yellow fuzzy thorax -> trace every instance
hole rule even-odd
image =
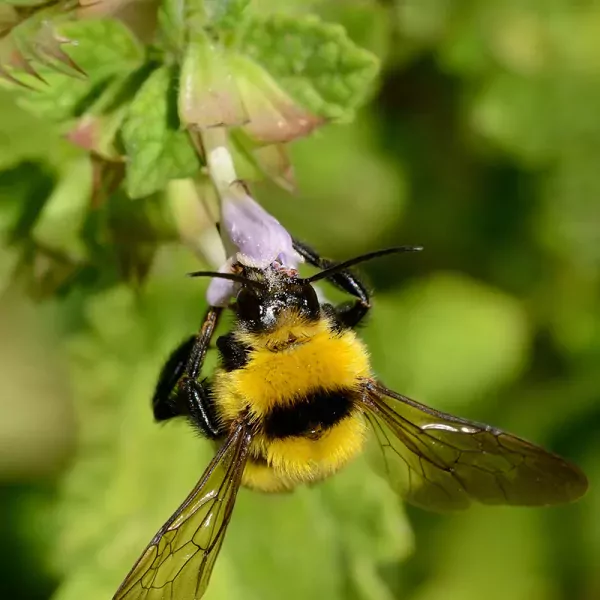
[[[341,388],[357,388],[359,380],[370,377],[370,369],[367,350],[352,330],[348,330],[336,335],[332,334],[325,319],[313,324],[292,324],[286,327],[279,327],[274,333],[252,334],[238,334],[238,339],[255,349],[250,352],[247,365],[242,369],[226,372],[219,370],[214,375],[213,386],[221,419],[226,422],[235,420],[238,415],[249,409],[250,420],[258,420],[275,406],[292,403],[296,399],[316,390],[333,390]],[[286,349],[276,352],[270,349],[292,338],[297,341]]]
[[[361,380],[371,377],[367,350],[352,330],[333,334],[326,319],[322,319],[315,323],[304,323],[291,316],[273,332],[254,334],[237,332],[236,337],[251,348],[247,363],[243,368],[229,372],[217,369],[212,384],[220,419],[225,423],[231,422],[247,410],[250,420],[259,426],[263,418],[276,406],[291,406],[314,391],[348,389],[358,392]],[[259,427],[250,447],[250,456],[261,457],[263,463],[249,462],[244,472],[243,483],[252,488],[269,492],[291,489],[300,483],[317,481],[337,471],[362,450],[366,433],[366,425],[362,412],[357,410],[316,438],[296,436],[279,439],[269,439],[261,434]]]

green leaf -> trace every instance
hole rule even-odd
[[[87,73],[95,79],[100,79],[117,72],[133,70],[142,63],[144,56],[143,47],[126,26],[121,21],[106,18],[65,23],[58,32],[76,43],[69,52],[73,60]]]
[[[266,18],[253,17],[248,23],[240,39],[239,50],[263,66],[285,90],[291,94],[302,106],[319,116],[330,119],[347,119],[352,117],[357,106],[363,102],[370,91],[378,71],[378,60],[373,54],[356,46],[349,38],[342,26],[324,23],[312,15],[297,17],[278,15]]]
[[[55,120],[64,120],[82,111],[83,105],[92,103],[109,82],[116,78],[125,78],[143,63],[144,55],[142,47],[125,25],[118,21],[110,19],[98,19],[66,23],[58,28],[58,33],[74,43],[61,46],[76,65],[85,73],[85,77],[75,77],[71,74],[57,72],[55,68],[35,63],[34,67],[36,71],[48,84],[43,84],[32,75],[19,74],[19,79],[28,85],[35,87],[35,91],[22,93],[23,102],[26,107],[43,117]]]
[[[221,37],[242,24],[243,14],[251,0],[162,0],[159,12],[159,20],[161,31],[167,44],[171,49],[182,50],[189,35],[196,35],[200,29],[209,29],[213,37]]]
[[[359,46],[372,52],[383,62],[388,59],[393,43],[395,52],[397,47],[404,47],[404,43],[398,44],[392,33],[396,27],[395,10],[392,2],[383,3],[378,0],[352,0],[348,2],[320,2],[312,6],[306,4],[297,7],[311,13],[315,13],[325,21],[342,25],[353,42]],[[272,11],[276,12],[278,8],[277,2],[273,2]]]
[[[207,16],[210,24],[217,28],[222,28],[231,27],[237,25],[244,11],[250,2],[250,0],[204,0],[204,4]]]
[[[193,176],[199,169],[199,161],[186,132],[181,130],[177,110],[177,98],[176,79],[172,70],[164,66],[156,70],[146,81],[130,105],[129,112],[122,128],[122,137],[129,161],[127,168],[126,181],[128,194],[133,198],[143,197],[163,189],[170,180]]]
[[[180,51],[183,49],[188,28],[189,19],[192,18],[196,21],[198,15],[202,21],[203,13],[202,0],[162,0],[159,7],[158,14],[159,36],[161,45],[165,46],[167,50]]]

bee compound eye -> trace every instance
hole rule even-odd
[[[242,287],[238,293],[236,300],[237,311],[239,318],[245,321],[256,321],[260,319],[261,313],[261,301],[255,291],[247,287]]]
[[[320,306],[318,297],[316,291],[310,284],[306,284],[308,285],[303,286],[301,295],[303,307],[311,316],[317,316],[320,311]]]

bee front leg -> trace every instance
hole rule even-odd
[[[335,308],[335,314],[336,320],[342,328],[355,328],[367,314],[371,307],[370,294],[366,286],[359,277],[349,271],[342,271],[333,274],[325,279],[331,283],[331,284],[357,298],[353,303],[345,303]],[[293,248],[311,265],[321,269],[325,269],[334,265],[335,262],[320,257],[314,249],[300,241],[293,239]]]

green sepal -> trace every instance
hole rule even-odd
[[[235,79],[232,75],[229,57],[220,45],[212,40],[202,31],[194,34],[188,43],[182,64],[178,99],[180,120],[186,125],[202,129],[218,126],[237,126],[247,121],[248,117],[241,100]]]

